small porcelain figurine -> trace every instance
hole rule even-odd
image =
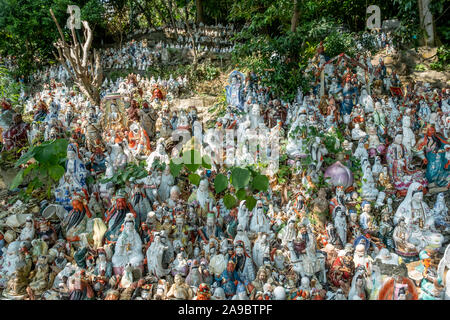
[[[420,154],[427,166],[426,175],[428,182],[434,186],[443,188],[443,191],[448,190],[450,183],[450,167],[448,164],[445,151],[449,149],[449,142],[444,137],[437,133],[435,128],[433,126],[429,126],[423,138],[422,138],[417,142],[416,149],[421,152]]]
[[[252,217],[250,221],[250,228],[249,226],[250,231],[251,231],[256,234],[260,232],[269,233],[271,233],[270,226],[270,222],[266,215],[264,211],[263,205],[261,200],[258,200],[256,205],[252,213]]]
[[[112,258],[112,262],[115,274],[123,274],[123,268],[129,263],[134,269],[139,268],[143,273],[143,263],[144,257],[142,253],[142,241],[139,235],[135,229],[135,219],[133,214],[129,213],[126,217],[124,223],[124,229],[120,235],[115,245],[114,254]]]
[[[50,284],[50,278],[51,274],[47,256],[40,256],[36,264],[35,269],[30,273],[31,280],[28,286],[27,291],[29,295],[31,300],[35,300],[37,297],[41,296],[44,291],[47,290]]]
[[[192,289],[184,282],[181,274],[177,274],[174,278],[174,283],[170,288],[166,296],[170,299],[181,300],[179,299],[186,300],[191,300],[193,295]]]
[[[26,220],[25,225],[20,234],[18,240],[23,241],[30,241],[34,239],[35,235],[35,228],[33,219],[30,216],[26,218]]]
[[[372,201],[376,199],[378,195],[379,192],[377,188],[375,183],[370,165],[370,163],[366,160],[362,162],[363,171],[362,184],[362,191],[361,196],[365,199]]]
[[[146,254],[147,258],[147,262],[149,273],[158,277],[161,277],[167,275],[169,271],[163,264],[163,256],[166,250],[168,250],[168,246],[164,245],[161,240],[161,234],[157,233],[154,238],[154,240],[148,249]]]
[[[64,175],[60,178],[59,184],[55,191],[56,202],[64,206],[66,210],[70,211],[72,208],[70,196],[76,193],[85,193],[87,189],[86,180],[87,174],[88,174],[84,164],[80,159],[78,155],[78,148],[72,143],[68,145],[67,150],[66,171]]]
[[[201,215],[204,216],[209,212],[211,211],[214,205],[215,200],[213,195],[209,190],[209,184],[208,180],[204,179],[203,178],[200,182],[198,189],[194,191],[191,195],[188,200],[188,203],[193,203],[191,202],[197,201],[200,206],[201,210]]]
[[[408,158],[407,151],[405,147],[402,143],[403,134],[397,134],[393,143],[389,146],[388,151],[386,156],[387,162],[389,166],[389,173],[393,181],[394,186],[398,191],[401,195],[405,195],[409,186],[414,181],[420,182],[422,186],[426,187],[427,183],[420,171],[411,171],[409,168],[409,163]]]
[[[85,232],[86,232],[88,219],[92,218],[92,215],[85,201],[81,195],[75,194],[72,198],[72,209],[64,218],[64,220],[61,225],[64,227],[63,232],[67,240],[75,243],[81,240],[80,235]]]
[[[408,233],[411,242],[414,243],[419,251],[428,246],[435,248],[440,248],[443,241],[443,236],[435,231],[434,219],[427,204],[423,200],[423,189],[420,183],[415,182],[410,185],[408,192],[405,198],[398,208],[394,216],[394,223],[398,224],[401,218],[405,219],[405,224],[409,226],[410,230]]]
[[[125,219],[127,213],[130,212],[137,217],[137,215],[134,210],[130,203],[126,200],[126,196],[124,190],[119,190],[114,198],[110,207],[105,213],[105,222],[107,225],[108,229],[105,235],[105,241],[108,243],[112,243],[116,242],[118,238],[120,233],[120,229]]]

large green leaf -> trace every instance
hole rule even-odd
[[[227,209],[231,209],[236,206],[237,201],[235,197],[230,194],[226,194],[223,199],[224,205],[225,205]]]
[[[214,180],[214,184],[215,192],[218,193],[222,192],[224,190],[228,187],[228,180],[226,176],[222,174],[218,174],[215,178]]]
[[[28,166],[28,167],[24,169],[23,177],[24,175],[24,177],[28,175],[33,169],[37,167],[37,163],[33,163],[29,165]]]
[[[198,186],[200,182],[200,178],[201,179],[199,175],[194,173],[191,173],[188,177],[189,181],[193,184],[197,186]]]
[[[211,158],[207,155],[204,155],[202,158],[202,166],[207,169],[211,169],[212,167],[212,162]]]
[[[52,148],[54,148],[56,154],[67,154],[67,149],[69,142],[67,139],[58,139],[51,143]]]
[[[38,149],[35,154],[34,157],[39,163],[44,164],[57,164],[58,160],[56,149],[52,148],[52,145],[48,145],[46,146],[42,146],[38,147]]]
[[[240,200],[245,200],[247,196],[246,191],[245,189],[239,189],[236,193],[236,197]]]
[[[267,191],[269,186],[269,180],[267,176],[263,175],[258,175],[253,178],[252,185],[253,188],[259,191]]]
[[[253,196],[249,196],[245,198],[246,202],[245,204],[246,206],[249,210],[253,210],[253,209],[256,205],[256,200]]]
[[[249,184],[250,178],[251,175],[249,169],[235,168],[233,170],[232,168],[231,181],[232,185],[237,189],[240,189],[245,187]]]
[[[186,168],[192,172],[195,172],[201,166],[202,162],[202,158],[200,152],[196,150],[192,149],[183,153],[182,159],[184,164]]]
[[[33,158],[36,152],[37,148],[38,147],[32,147],[24,154],[23,154],[15,164],[15,166],[16,168],[23,164],[27,163],[29,160]]]
[[[175,163],[171,160],[169,164],[171,174],[175,177],[178,177],[183,166],[182,164],[177,164]]]
[[[10,190],[16,189],[23,181],[24,175],[24,170],[20,170],[15,177],[12,182],[10,188]]]
[[[65,171],[63,167],[57,164],[55,165],[53,165],[48,168],[48,173],[51,178],[55,181],[59,181],[60,178],[64,175]]]

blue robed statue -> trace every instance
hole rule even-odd
[[[244,96],[243,91],[246,78],[244,74],[236,70],[235,70],[229,74],[229,82],[230,84],[225,87],[226,91],[226,99],[228,104],[238,108],[241,110],[244,110]]]

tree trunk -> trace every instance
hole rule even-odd
[[[291,31],[294,33],[298,25],[300,15],[299,2],[300,0],[294,0],[294,4],[293,13],[291,21]]]
[[[196,22],[197,24],[202,23],[204,23],[203,10],[203,5],[202,0],[196,0]]]
[[[54,45],[59,55],[54,54],[57,59],[71,76],[75,83],[79,87],[81,92],[85,94],[93,105],[100,105],[100,89],[103,78],[103,72],[100,60],[100,54],[94,49],[93,54],[90,53],[93,38],[93,34],[87,21],[82,21],[84,32],[85,43],[80,43],[77,38],[74,26],[71,27],[72,43],[66,42],[61,28],[54,15],[52,9],[49,10],[60,34],[60,38]],[[68,67],[67,63],[70,63],[71,68]]]

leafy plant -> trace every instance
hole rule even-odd
[[[119,171],[115,172],[115,173],[112,177],[100,180],[101,183],[105,183],[112,182],[116,187],[120,188],[124,186],[126,182],[130,181],[130,179],[138,180],[144,178],[149,174],[145,168],[145,163],[141,162],[139,165],[132,163],[128,163],[124,170]]]
[[[15,190],[25,181],[25,177],[29,181],[25,190],[25,194],[29,196],[36,190],[43,188],[46,192],[46,197],[51,198],[51,187],[58,182],[65,172],[65,164],[67,153],[68,140],[64,139],[57,139],[52,141],[47,141],[39,145],[30,147],[26,153],[22,155],[16,163],[15,168],[21,168],[13,180],[10,186],[10,190]],[[22,197],[24,194],[22,191]]]
[[[1,66],[0,67],[0,100],[5,99],[10,99],[13,103],[13,104],[17,103],[19,99],[21,86],[18,82],[14,80],[9,71],[5,67]]]
[[[267,191],[269,186],[269,180],[267,176],[261,174],[256,170],[250,167],[245,168],[237,167],[228,168],[231,173],[229,178],[222,173],[218,173],[215,177],[213,182],[215,194],[223,198],[225,206],[230,209],[237,205],[237,200],[246,200],[246,205],[249,210],[252,210],[256,204],[255,193]],[[175,177],[187,176],[188,181],[194,185],[198,186],[202,178],[196,172],[200,169],[211,169],[211,160],[205,155],[202,156],[198,150],[190,149],[182,153],[180,158],[171,159],[169,165],[171,174]]]
[[[423,64],[418,64],[415,66],[415,70],[418,71],[426,71],[427,69],[427,67]]]

